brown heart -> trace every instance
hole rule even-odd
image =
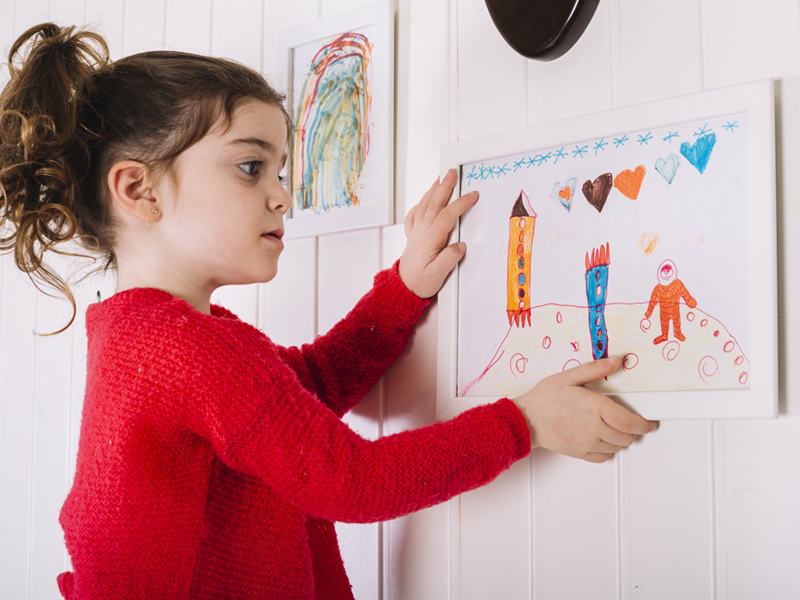
[[[606,173],[597,177],[594,182],[587,180],[583,185],[582,190],[588,202],[599,212],[601,212],[606,202],[613,185],[613,175],[610,173]]]

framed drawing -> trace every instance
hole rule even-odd
[[[279,55],[284,62],[287,85],[287,107],[293,120],[293,132],[287,174],[293,205],[286,217],[286,237],[302,237],[391,224],[393,220],[393,77],[394,47],[393,4],[388,0],[383,1],[282,32],[279,41]]]
[[[775,158],[773,81],[755,83],[533,127],[443,146],[442,169],[460,169],[460,194],[478,189],[481,199],[460,221],[457,236],[468,245],[467,254],[440,294],[439,411],[444,417],[499,397],[520,395],[550,374],[611,354],[621,357],[621,368],[593,387],[650,419],[776,417],[778,402]]]

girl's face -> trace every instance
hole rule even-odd
[[[283,216],[290,207],[291,199],[279,175],[286,161],[287,129],[282,110],[259,101],[252,100],[243,104],[234,112],[230,128],[226,131],[218,124],[205,137],[182,153],[176,161],[174,178],[164,177],[157,187],[164,208],[160,224],[174,267],[196,287],[210,292],[223,285],[267,282],[276,276],[279,256],[283,248]]]

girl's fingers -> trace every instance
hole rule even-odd
[[[419,205],[414,205],[409,211],[406,216],[404,220],[404,229],[406,238],[408,238],[413,228],[415,218]]]
[[[422,223],[427,226],[432,225],[447,204],[452,195],[453,189],[457,181],[456,173],[454,169],[450,169],[447,173],[444,178],[436,188],[430,198],[427,204]]]

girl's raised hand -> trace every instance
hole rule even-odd
[[[448,275],[466,252],[466,245],[462,242],[447,245],[449,235],[455,225],[456,220],[471,206],[478,200],[478,192],[473,192],[461,197],[448,204],[457,180],[457,172],[451,168],[442,181],[437,180],[424,196],[420,202],[409,211],[404,222],[407,244],[400,260],[399,274],[406,287],[420,298],[429,298],[439,291]]]
[[[565,455],[593,462],[603,462],[623,448],[631,445],[636,437],[654,431],[657,424],[632,413],[604,395],[585,388],[584,384],[606,377],[618,367],[619,358],[614,357],[588,363],[551,376],[542,380],[532,389],[514,400],[525,416],[532,431],[532,447],[540,446]]]

